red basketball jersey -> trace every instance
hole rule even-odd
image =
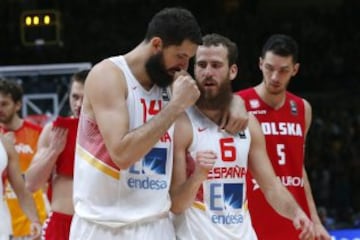
[[[60,117],[60,116],[53,122],[53,126],[56,127],[66,128],[68,131],[66,145],[65,149],[63,151],[58,158],[57,162],[56,163],[56,170],[57,174],[65,175],[66,176],[73,177],[74,161],[75,155],[75,151],[76,139],[78,123],[79,119],[78,118],[66,117]]]
[[[286,94],[286,99],[284,105],[280,108],[276,110],[265,103],[259,96],[253,88],[237,92],[244,100],[247,110],[253,114],[258,120],[261,125],[262,130],[266,139],[266,145],[267,151],[276,175],[292,194],[304,211],[310,216],[304,188],[303,170],[304,158],[305,134],[305,111],[303,99],[296,96],[288,92]],[[254,228],[258,236],[259,240],[281,240],[298,239],[299,231],[296,231],[291,221],[278,214],[267,202],[264,196],[256,182],[249,173],[247,177],[248,197],[249,208],[253,223]]]

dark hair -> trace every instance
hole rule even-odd
[[[5,79],[0,79],[0,93],[4,94],[5,95],[10,95],[12,99],[15,103],[17,102],[21,102],[22,100],[23,94],[23,90],[21,86],[14,81],[10,81]]]
[[[201,31],[197,21],[191,12],[183,8],[176,7],[174,8],[166,8],[155,14],[149,23],[145,37],[145,41],[150,41],[151,38],[156,37],[160,37],[163,42],[163,46],[166,47],[170,45],[181,45],[184,40],[189,40],[194,43],[200,45],[201,43]]]
[[[271,36],[270,36],[264,45],[262,49],[261,57],[264,58],[267,51],[268,52],[272,52],[277,55],[285,57],[292,56],[294,64],[298,61],[298,45],[296,41],[290,36],[282,34],[275,34]]]
[[[81,71],[74,73],[71,78],[71,85],[74,82],[78,82],[84,84],[88,74],[90,70],[81,70]]]
[[[203,37],[202,40],[203,41],[202,45],[208,47],[212,46],[216,46],[223,45],[228,51],[228,58],[229,66],[230,66],[237,63],[236,62],[238,57],[238,49],[237,45],[228,38],[219,34],[213,33],[212,34],[208,34]]]

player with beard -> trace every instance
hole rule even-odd
[[[75,73],[71,78],[69,100],[71,115],[64,117],[59,117],[45,126],[39,138],[37,151],[30,166],[25,175],[27,189],[33,192],[46,185],[49,180],[51,196],[50,199],[51,212],[43,227],[42,238],[48,240],[64,240],[69,239],[70,227],[74,211],[72,199],[73,185],[73,173],[74,159],[75,143],[78,123],[78,119],[83,99],[84,84],[89,70],[85,70]]]
[[[200,239],[231,239],[252,240],[257,238],[252,226],[251,220],[247,206],[246,189],[246,174],[249,169],[257,180],[267,200],[275,210],[285,217],[291,220],[295,228],[300,230],[299,239],[313,239],[313,227],[312,223],[287,190],[277,179],[272,168],[266,152],[265,141],[259,124],[254,116],[249,115],[249,126],[243,131],[236,134],[231,134],[219,129],[222,115],[232,99],[231,81],[236,77],[238,69],[236,64],[237,54],[237,46],[227,38],[217,34],[210,34],[203,37],[203,45],[198,47],[195,58],[195,78],[201,93],[200,97],[195,106],[189,108],[175,123],[173,177],[170,192],[172,203],[171,211],[175,214],[174,220],[177,239],[195,240]]]
[[[150,21],[145,38],[138,46],[124,55],[112,57],[104,60],[93,67],[85,84],[83,106],[79,121],[74,176],[74,201],[75,213],[71,227],[70,239],[160,239],[175,239],[174,230],[169,217],[170,202],[169,189],[172,167],[173,124],[176,118],[188,107],[194,104],[200,94],[195,82],[189,75],[184,73],[201,40],[201,32],[197,22],[192,13],[182,8],[166,8],[157,13]],[[231,127],[243,125],[238,121],[230,121]],[[182,69],[182,74],[175,74]],[[169,87],[172,83],[172,93]]]

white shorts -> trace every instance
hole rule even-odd
[[[143,240],[143,239],[150,240],[156,240],[160,239],[165,240],[175,240],[175,234],[173,225],[171,221],[168,217],[154,220],[150,222],[146,222],[136,223],[129,225],[116,228],[110,227],[105,226],[100,224],[94,223],[82,218],[75,214],[72,221],[70,233],[70,240],[99,240],[97,239],[106,240],[125,239],[138,240],[136,239]]]

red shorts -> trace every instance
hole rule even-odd
[[[48,219],[45,221],[43,226],[41,239],[48,240],[67,240],[69,239],[70,227],[72,219],[72,215],[65,214],[57,212],[51,212],[49,215]]]

